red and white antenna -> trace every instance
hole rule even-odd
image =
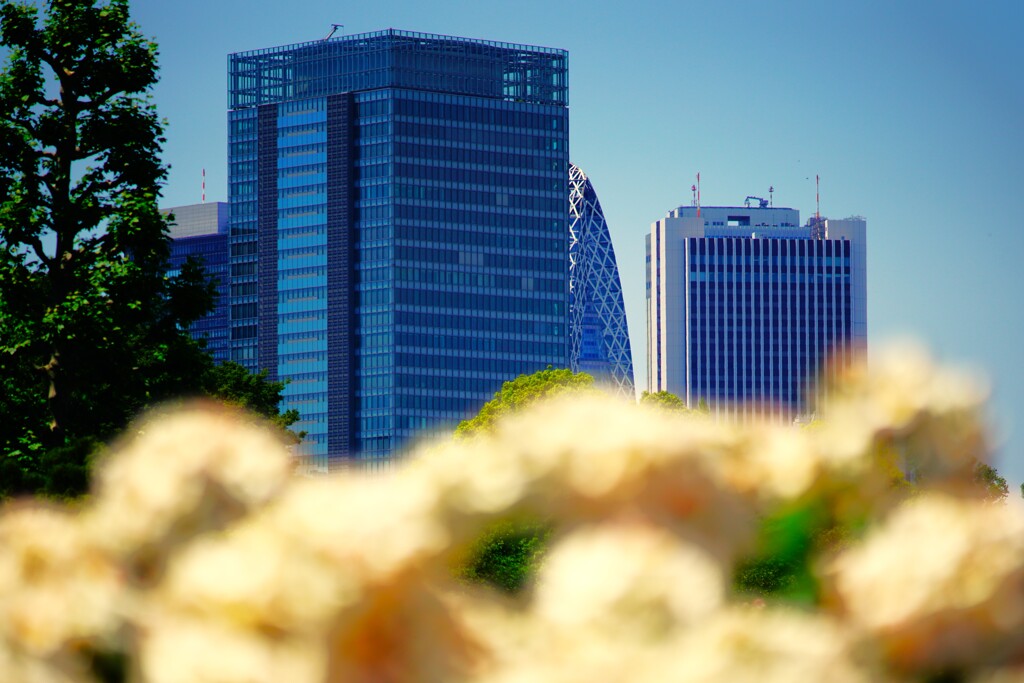
[[[202,191],[202,203],[206,204],[205,203],[206,197],[206,176],[205,167],[202,170],[202,185],[201,183]]]
[[[820,175],[816,175],[816,221],[820,224]]]
[[[696,175],[697,185],[696,183],[697,191],[697,217],[699,218],[701,214],[700,210],[701,206],[700,201],[700,175],[699,171]]]

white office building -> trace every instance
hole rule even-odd
[[[788,419],[814,410],[814,400],[821,390],[821,373],[837,364],[844,365],[865,349],[867,332],[866,301],[866,221],[858,216],[840,220],[812,218],[802,227],[797,209],[769,207],[762,201],[758,207],[680,207],[654,223],[647,237],[647,390],[673,392],[694,408],[704,401],[714,412],[743,415],[757,413]]]

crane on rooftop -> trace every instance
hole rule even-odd
[[[747,196],[745,200],[744,199],[746,208],[750,208],[751,204],[751,200],[757,200],[759,204],[759,208],[768,208],[769,201],[760,197],[752,196]]]
[[[339,28],[343,28],[345,26],[342,24],[332,23],[330,32],[327,34],[323,40],[327,40],[331,38],[336,32]]]

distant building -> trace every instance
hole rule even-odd
[[[229,198],[231,209],[231,353],[234,360],[288,383],[282,408],[299,410],[310,470],[321,471],[356,460],[376,467],[425,429],[446,429],[477,411],[505,381],[548,367],[569,367],[567,240],[568,152],[568,56],[565,50],[390,30],[232,54],[229,58]]]
[[[694,408],[703,399],[713,411],[737,414],[760,412],[787,419],[813,408],[813,400],[820,389],[818,378],[827,359],[843,365],[866,346],[866,221],[862,218],[810,220],[802,227],[797,209],[768,207],[764,201],[760,207],[700,207],[680,207],[653,224],[647,242],[648,391],[668,390]]]
[[[171,243],[170,274],[175,276],[189,257],[197,258],[211,277],[216,278],[218,295],[212,312],[192,325],[189,331],[193,338],[205,341],[207,348],[218,363],[230,359],[229,324],[230,269],[229,265],[228,204],[222,201],[162,209],[162,213],[174,215],[170,230]]]
[[[569,259],[570,291],[569,324],[571,368],[575,372],[585,372],[595,377],[596,381],[613,389],[615,393],[631,399],[635,396],[634,378],[629,336],[618,269],[608,227],[594,188],[584,172],[573,164],[569,167],[569,202],[570,226]]]

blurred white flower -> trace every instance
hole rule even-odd
[[[91,536],[113,552],[132,557],[131,575],[137,580],[151,581],[160,575],[167,555],[177,546],[193,540],[198,534],[224,528],[229,522],[266,503],[289,482],[291,462],[278,436],[270,429],[242,419],[236,411],[210,403],[168,413],[154,412],[135,428],[139,433],[115,448],[96,473],[96,499],[85,520]]]
[[[905,667],[939,667],[998,659],[1024,647],[1024,516],[1016,507],[990,504],[929,492],[904,504],[860,545],[847,550],[832,563],[827,572],[840,608],[853,623],[874,633],[892,660]]]
[[[76,648],[85,643],[96,645],[110,638],[116,630],[120,619],[118,603],[122,589],[119,570],[81,532],[75,514],[45,506],[22,504],[5,510],[0,517],[0,637],[26,653],[43,658],[55,657],[63,650]]]
[[[600,526],[578,529],[559,541],[548,553],[538,578],[534,599],[534,610],[539,618],[547,620],[558,630],[601,629],[611,640],[636,639],[647,641],[666,637],[707,617],[722,605],[725,595],[724,568],[706,552],[661,529],[634,524],[605,524]]]
[[[865,683],[885,680],[876,672],[869,672],[856,663],[851,652],[851,640],[840,625],[826,618],[778,609],[730,608],[721,611],[684,635],[677,648],[665,649],[649,669],[639,672],[638,681],[685,681],[692,683],[789,683],[797,681],[828,681],[832,683]]]
[[[179,616],[153,613],[139,636],[138,669],[145,683],[323,683],[325,674],[324,649],[319,640],[304,640],[272,632],[261,633],[249,630],[233,628],[217,620],[184,618]]]

